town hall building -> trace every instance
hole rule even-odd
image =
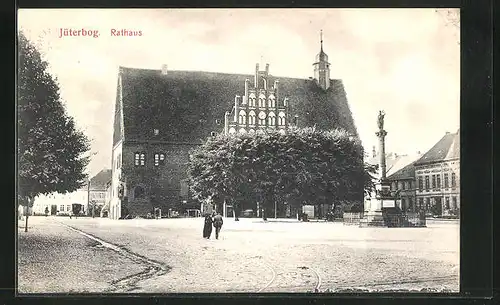
[[[342,128],[354,136],[358,137],[342,81],[337,79],[330,79],[330,65],[321,40],[321,48],[313,64],[313,78],[302,78],[279,77],[271,75],[268,63],[262,71],[258,64],[253,75],[190,71],[171,71],[165,66],[157,70],[120,67],[118,75],[113,131],[111,192],[109,216],[115,219],[125,217],[144,216],[159,207],[164,215],[169,209],[178,210],[190,208],[199,208],[200,204],[190,196],[187,180],[187,167],[191,150],[205,142],[207,138],[220,133],[242,133],[263,132],[273,128],[285,133],[291,123],[300,127],[314,126],[318,129]],[[289,64],[301,64],[301,60]]]

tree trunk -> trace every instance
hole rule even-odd
[[[267,221],[266,213],[266,209],[264,208],[262,208],[262,217],[264,221]]]
[[[25,222],[25,232],[28,232],[28,213],[26,213],[25,217],[26,215]]]

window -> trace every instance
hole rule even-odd
[[[249,113],[248,119],[248,123],[251,125],[254,125],[255,123],[255,117],[256,115],[254,111],[252,109]]]
[[[437,189],[441,189],[441,176],[439,175],[437,175]]]
[[[236,133],[235,127],[234,129],[232,126],[229,130],[229,133],[232,134]]]
[[[391,186],[392,190],[392,191],[396,191],[397,189],[397,187],[396,182],[392,182]]]
[[[428,211],[430,210],[430,198],[426,198],[426,203],[425,210]]]
[[[144,166],[145,164],[145,153],[141,152],[143,153],[135,153],[134,156],[134,164],[137,166]]]
[[[405,188],[403,188],[404,182],[400,181],[399,181],[398,184],[398,190],[401,190]]]
[[[246,124],[246,112],[243,110],[242,109],[239,113],[239,124]]]
[[[71,211],[71,205],[67,205],[67,211]]]
[[[275,105],[275,100],[274,96],[270,96],[268,102],[268,107],[271,108],[275,108],[276,104]]]
[[[64,210],[64,205],[60,205],[59,210],[61,212],[65,211]]]
[[[418,187],[419,191],[422,191],[423,189],[423,180],[422,176],[419,176],[418,179]]]
[[[445,197],[445,209],[450,209],[450,199],[449,197]]]
[[[451,187],[454,188],[456,187],[456,174],[454,173],[452,173],[451,178]]]
[[[429,189],[429,177],[427,174],[425,177],[425,190],[428,191]]]
[[[254,93],[250,94],[249,99],[249,106],[251,107],[255,107],[255,102],[256,98],[254,94],[252,94]]]
[[[436,175],[432,175],[432,189],[436,189]]]
[[[215,122],[218,126],[219,125],[221,124],[221,120],[220,119],[216,119]]]
[[[269,113],[268,122],[268,123],[270,126],[274,126],[276,123],[276,118],[274,113],[273,112]]]
[[[155,153],[154,158],[154,164],[155,166],[164,165],[165,161],[165,157],[164,153]]]
[[[246,132],[245,128],[241,128],[239,131],[240,134],[245,134]]]
[[[409,202],[409,207],[408,205],[409,210],[413,211],[415,210],[413,204],[413,198],[411,197],[408,198]]]
[[[444,188],[449,188],[449,184],[448,173],[444,173]]]
[[[406,200],[407,199],[403,198],[401,200],[401,207],[403,211],[406,211]]]
[[[145,197],[145,193],[144,188],[140,186],[136,186],[134,189],[134,198],[136,199],[140,199]]]
[[[158,129],[154,129],[153,133],[154,131],[154,135],[158,135],[159,134],[159,130]]]
[[[258,104],[258,105],[260,108],[264,108],[266,106],[265,103],[265,96],[261,94],[259,97]]]
[[[252,129],[250,129],[249,132],[250,134],[254,134],[256,132]]]
[[[285,124],[285,113],[281,112],[280,112],[278,116],[278,123],[280,126],[284,126]]]
[[[211,137],[214,137],[218,134],[216,132],[212,131],[211,133]]]
[[[458,209],[457,200],[457,199],[454,195],[452,198],[452,206],[454,210]]]
[[[422,210],[423,208],[424,203],[423,202],[423,198],[419,198],[419,208],[418,206],[419,210]]]

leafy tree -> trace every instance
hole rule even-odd
[[[266,219],[266,211],[273,208],[275,202],[282,206],[285,202],[293,206],[298,207],[305,203],[315,205],[343,202],[363,201],[363,192],[369,192],[374,188],[373,175],[377,168],[363,164],[362,155],[363,151],[359,140],[342,130],[324,131],[317,131],[313,128],[291,130],[286,136],[274,131],[263,134],[222,135],[209,140],[191,155],[189,171],[191,190],[198,200],[205,200],[211,196],[231,201],[235,207],[235,214],[244,201],[259,201],[263,209],[263,218]]]
[[[48,63],[41,59],[41,54],[29,40],[20,32],[18,42],[19,61],[18,86],[18,101],[17,105],[18,115],[18,198],[20,203],[28,207],[32,206],[35,197],[40,194],[47,194],[53,192],[65,193],[77,190],[85,183],[86,175],[84,171],[90,158],[81,156],[89,150],[89,142],[87,138],[82,132],[77,130],[73,118],[67,115],[59,93],[59,87],[57,81],[48,71]],[[28,215],[26,217],[26,232],[28,227]]]

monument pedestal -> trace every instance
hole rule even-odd
[[[387,226],[384,220],[383,215],[381,210],[375,210],[373,211],[365,211],[363,219],[361,219],[360,224],[361,227],[387,227]]]

